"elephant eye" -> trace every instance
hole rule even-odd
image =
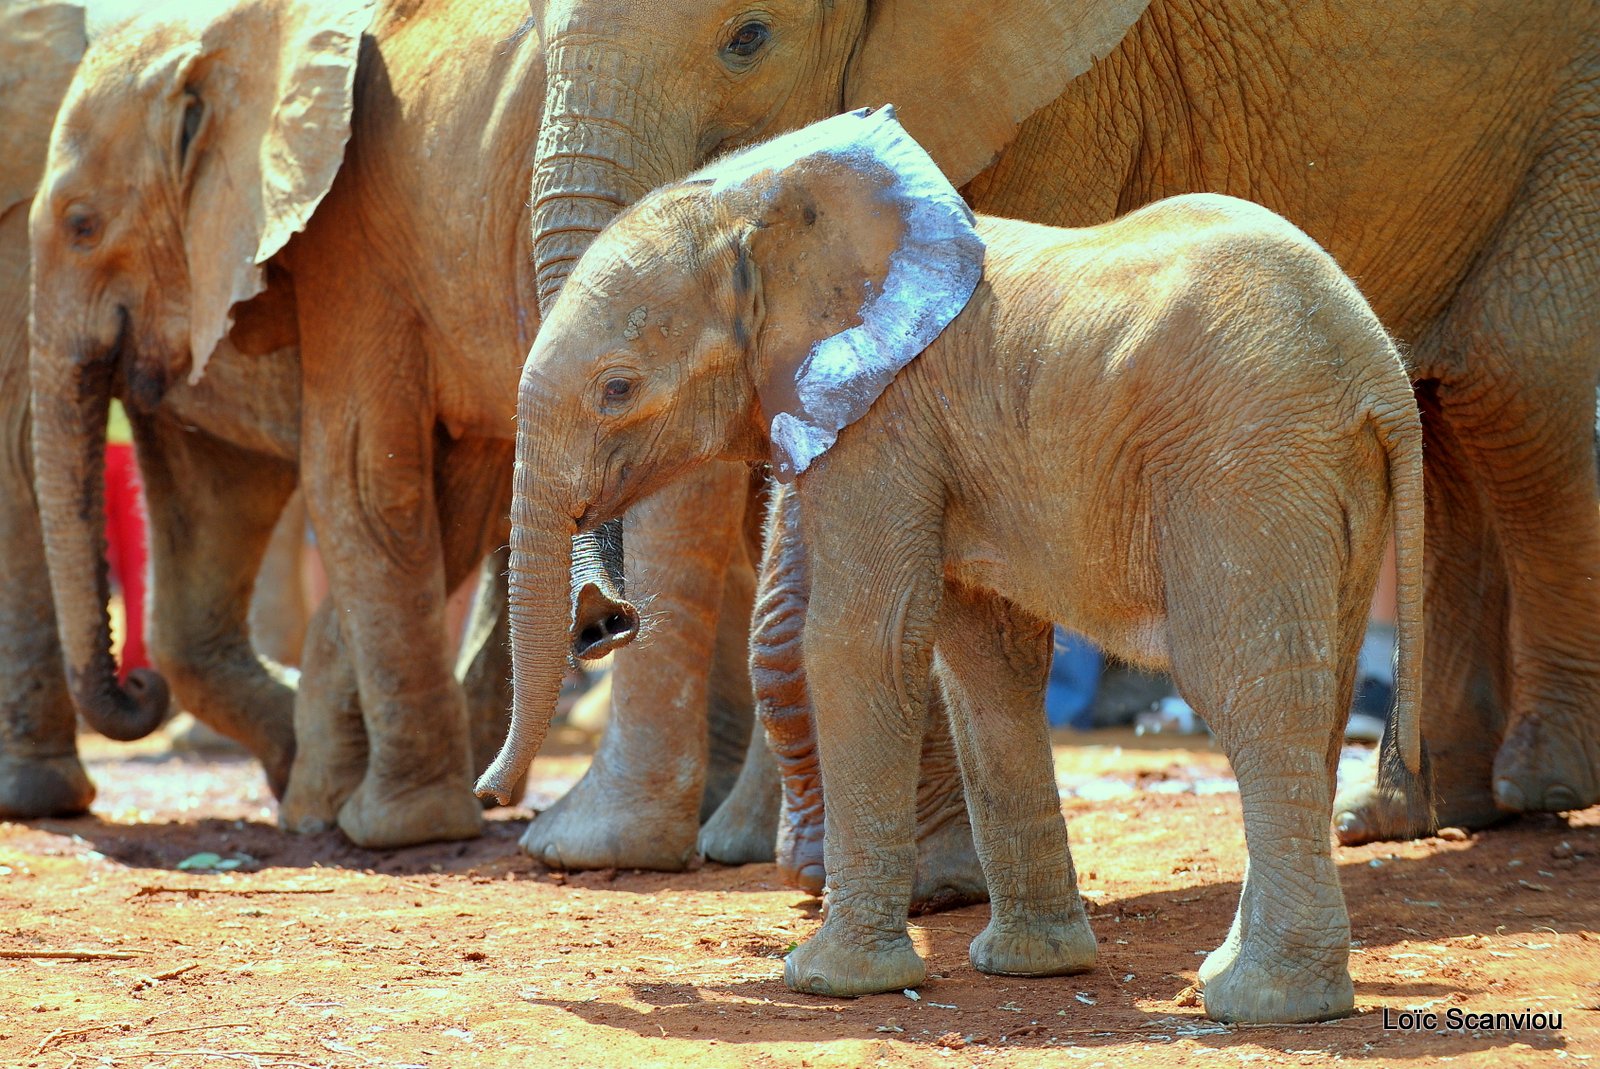
[[[606,380],[602,389],[604,402],[609,406],[613,406],[628,399],[633,392],[634,382],[626,378],[617,377]]]
[[[763,47],[770,37],[770,30],[765,24],[758,21],[751,21],[738,28],[723,49],[725,56],[740,60],[746,60],[752,57]]]
[[[189,150],[199,131],[205,115],[204,104],[193,90],[187,90],[185,94],[185,105],[179,133],[178,160],[180,168],[186,165],[189,155]]]
[[[87,250],[98,244],[102,230],[101,220],[97,214],[91,210],[80,206],[73,206],[67,210],[62,220],[62,225],[71,244],[78,249]]]

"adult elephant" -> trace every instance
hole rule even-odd
[[[542,50],[521,4],[395,3],[243,0],[169,7],[95,43],[85,57],[64,103],[31,222],[35,268],[32,374],[39,498],[73,696],[141,727],[161,701],[153,680],[118,689],[106,655],[95,467],[108,396],[122,395],[137,425],[190,385],[205,386],[219,367],[206,359],[224,335],[249,358],[296,345],[302,434],[295,458],[332,587],[332,604],[311,627],[294,714],[298,747],[279,819],[295,831],[339,826],[357,844],[377,847],[476,835],[482,821],[470,778],[498,737],[469,730],[466,696],[453,671],[444,631],[444,599],[506,535],[516,374],[535,329],[523,183],[539,114],[517,95],[542,82]],[[612,599],[598,544],[584,546],[577,603],[587,653],[626,640],[633,609]],[[506,671],[468,673],[496,690],[503,735]],[[504,655],[490,628],[475,627],[476,648]]]
[[[283,790],[293,752],[292,695],[285,673],[255,657],[243,613],[267,538],[293,484],[298,432],[298,362],[292,349],[248,361],[225,342],[214,359],[217,372],[204,384],[175,388],[155,413],[138,418],[154,574],[150,652],[181,703],[209,725],[243,743],[260,761],[275,792]],[[89,38],[114,26],[127,5],[99,4],[91,10],[67,2],[0,3],[0,188],[0,475],[0,818],[71,815],[87,809],[95,793],[76,752],[76,705],[68,692],[32,482],[28,376],[29,241],[28,209],[43,169],[53,118]],[[82,707],[89,722],[114,738],[136,735],[158,723],[156,715],[127,718],[92,702]],[[253,618],[276,638],[300,627],[294,604],[275,597],[257,600]],[[138,675],[133,686],[160,687],[154,676]],[[276,557],[296,560],[292,539]]]
[[[1424,728],[1437,760],[1440,822],[1481,826],[1510,811],[1578,809],[1600,798],[1600,527],[1592,436],[1594,392],[1600,368],[1600,251],[1591,208],[1600,198],[1600,8],[1557,0],[1426,0],[1397,25],[1391,5],[1369,0],[1306,6],[1275,0],[1007,0],[980,7],[948,0],[792,0],[756,6],[735,0],[556,0],[544,6],[546,120],[533,170],[534,239],[541,301],[548,301],[591,238],[624,205],[718,153],[847,108],[890,102],[978,210],[1059,225],[1094,224],[1161,197],[1188,191],[1223,191],[1263,203],[1306,229],[1358,279],[1387,327],[1407,344],[1427,430],[1429,647]],[[1338,822],[1345,841],[1423,833],[1398,801],[1367,788],[1344,797]],[[803,735],[788,746],[792,773],[804,774],[809,749]],[[780,668],[790,651],[757,648]]]

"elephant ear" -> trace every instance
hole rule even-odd
[[[896,121],[893,107],[842,114],[727,158],[689,180],[711,181],[713,197],[728,197],[735,216],[746,220],[735,265],[735,292],[759,288],[759,299],[741,301],[760,321],[736,325],[735,335],[749,340],[758,394],[769,425],[775,475],[789,482],[834,443],[841,430],[862,416],[899,372],[923,351],[964,308],[983,274],[984,248],[971,211],[925,150]]]
[[[902,121],[957,185],[963,185],[989,166],[1011,140],[1022,120],[1060,95],[1068,83],[1116,48],[1147,6],[1150,0],[996,0],[984,6],[965,0],[875,0],[871,3],[864,37],[847,78],[845,100],[850,107],[895,101],[902,106]]]
[[[80,4],[0,0],[0,217],[15,205],[30,202],[43,173],[53,119],[87,44],[84,10]]]
[[[182,141],[179,168],[192,170],[185,213],[185,237],[190,279],[191,382],[199,381],[210,353],[229,328],[234,304],[254,297],[266,287],[262,265],[304,227],[334,181],[350,134],[355,75],[362,34],[373,18],[373,0],[252,0],[225,6],[204,24],[184,83],[174,87]]]

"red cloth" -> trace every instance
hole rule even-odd
[[[118,680],[125,680],[130,670],[149,666],[144,639],[144,625],[147,565],[147,547],[141,487],[132,444],[107,444],[105,464],[105,501],[107,552],[111,573],[121,587],[125,612],[124,639],[119,659]]]

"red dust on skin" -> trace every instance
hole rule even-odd
[[[986,905],[920,918],[910,928],[931,978],[917,993],[839,1000],[793,994],[782,985],[782,955],[820,925],[815,901],[783,885],[773,865],[707,866],[691,873],[552,873],[515,849],[529,809],[495,810],[481,840],[381,852],[357,849],[334,833],[294,837],[276,831],[271,794],[251,761],[173,755],[160,735],[128,747],[84,737],[85,759],[101,793],[92,817],[0,825],[0,1064],[52,1069],[110,1059],[111,1064],[411,1065],[532,1064],[559,1067],[667,1064],[686,1066],[1173,1066],[1209,1064],[1218,1053],[1266,1064],[1324,1066],[1333,1055],[1378,1065],[1493,1067],[1550,1064],[1600,1047],[1600,810],[1524,819],[1490,831],[1335,850],[1352,919],[1358,1016],[1318,1025],[1227,1028],[1204,1019],[1187,992],[1202,954],[1222,941],[1236,900],[1244,853],[1237,795],[1226,792],[1227,762],[1203,741],[1107,733],[1056,737],[1056,766],[1100,961],[1090,974],[1029,982],[977,974],[966,949],[989,917]],[[1383,1011],[1560,1012],[1562,1031],[1385,1031]],[[558,728],[533,767],[529,802],[542,807],[561,795],[589,762],[588,739]],[[242,862],[233,872],[179,870],[178,863],[203,852]]]

